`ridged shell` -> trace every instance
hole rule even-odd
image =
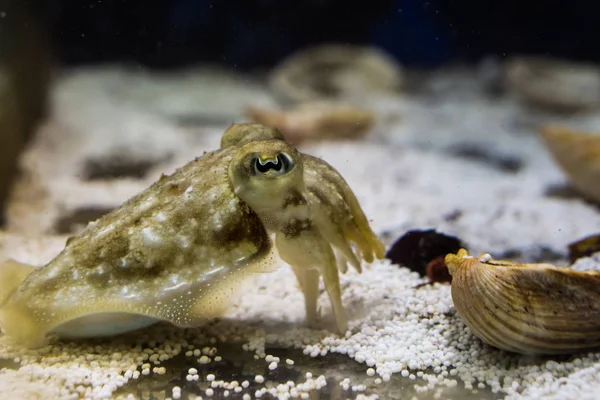
[[[593,271],[577,271],[564,267],[557,267],[550,264],[516,264],[506,261],[495,261],[485,256],[478,258],[469,256],[466,250],[462,249],[456,254],[448,254],[445,260],[453,277],[451,293],[455,308],[468,327],[485,343],[507,351],[526,354],[555,354],[570,353],[600,346],[600,273]]]
[[[600,169],[600,136],[592,134],[581,133],[558,127],[545,127],[539,130],[546,146],[557,163],[562,169],[568,177],[572,185],[584,195],[595,201],[600,202]]]

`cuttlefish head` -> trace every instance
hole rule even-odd
[[[232,147],[230,146],[238,145],[252,141],[272,139],[285,140],[280,131],[273,127],[255,123],[234,123],[228,127],[222,136],[221,141],[221,148]]]
[[[259,216],[267,228],[271,230],[278,230],[291,218],[309,218],[309,212],[303,175],[303,162],[301,154],[294,148],[282,140],[273,139],[252,141],[240,146],[230,165],[229,172],[230,181],[236,195],[250,206]]]
[[[319,278],[323,275],[324,285],[330,299],[339,332],[347,331],[347,321],[342,304],[339,277],[339,270],[345,271],[347,261],[361,271],[360,264],[362,260],[369,262],[384,255],[384,246],[371,230],[368,222],[354,194],[338,172],[324,161],[301,153],[284,141],[278,138],[263,140],[246,140],[241,133],[248,125],[231,127],[229,146],[238,146],[229,167],[229,178],[235,194],[255,212],[269,231],[275,234],[276,247],[281,258],[293,268],[304,295],[307,318],[312,323],[316,318],[319,293]],[[255,131],[254,127],[247,132],[254,138],[259,137],[265,139],[277,132],[266,128]]]

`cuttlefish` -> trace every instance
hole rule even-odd
[[[304,296],[307,321],[314,322],[318,317],[319,280],[321,275],[332,306],[338,330],[343,333],[349,328],[341,298],[339,271],[346,272],[348,263],[361,272],[361,263],[383,258],[385,247],[372,230],[353,192],[339,173],[323,160],[301,153],[285,141],[279,130],[259,124],[233,124],[223,135],[220,149],[197,158],[168,176],[164,175],[150,187],[88,226],[80,235],[69,238],[63,251],[41,268],[9,260],[0,265],[0,326],[5,334],[24,346],[35,347],[43,345],[51,333],[63,338],[87,338],[117,335],[164,321],[180,327],[194,327],[223,314],[234,291],[244,280],[254,274],[270,272],[283,261],[292,267]]]

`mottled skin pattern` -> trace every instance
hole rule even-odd
[[[64,250],[44,267],[35,268],[12,261],[0,265],[0,326],[4,332],[26,346],[33,347],[43,344],[47,334],[53,332],[66,337],[104,336],[126,332],[163,320],[183,327],[201,325],[206,319],[222,315],[235,287],[251,274],[270,271],[278,265],[277,254],[293,267],[305,296],[308,321],[316,320],[319,275],[323,276],[340,331],[344,333],[347,327],[339,286],[338,267],[345,270],[347,261],[359,270],[361,259],[370,262],[383,257],[384,247],[371,229],[355,197],[342,177],[329,165],[316,158],[302,154],[285,142],[277,130],[258,124],[240,124],[231,126],[224,134],[220,150],[205,154],[168,176],[163,176],[155,184],[89,226],[81,235],[69,239]],[[336,260],[332,244],[339,255]]]

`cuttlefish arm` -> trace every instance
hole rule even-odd
[[[305,167],[305,181],[307,190],[309,194],[309,202],[315,222],[326,239],[334,245],[357,271],[361,272],[360,260],[370,263],[377,259],[383,259],[385,252],[385,247],[377,235],[373,232],[367,219],[356,197],[348,184],[337,170],[321,159],[304,154],[303,159]],[[358,247],[360,253],[354,251],[351,247],[352,242]]]
[[[385,250],[384,245],[371,229],[367,219],[350,187],[336,170],[324,161],[308,155],[303,155],[304,173],[307,200],[310,211],[310,218],[296,233],[296,227],[292,225],[293,229],[284,230],[276,235],[276,245],[282,259],[292,266],[304,295],[306,313],[309,323],[314,321],[318,315],[317,307],[319,275],[323,276],[324,285],[329,297],[335,314],[337,326],[340,332],[347,331],[347,320],[342,303],[338,270],[345,273],[347,261],[360,273],[362,260],[368,263],[384,258]]]

